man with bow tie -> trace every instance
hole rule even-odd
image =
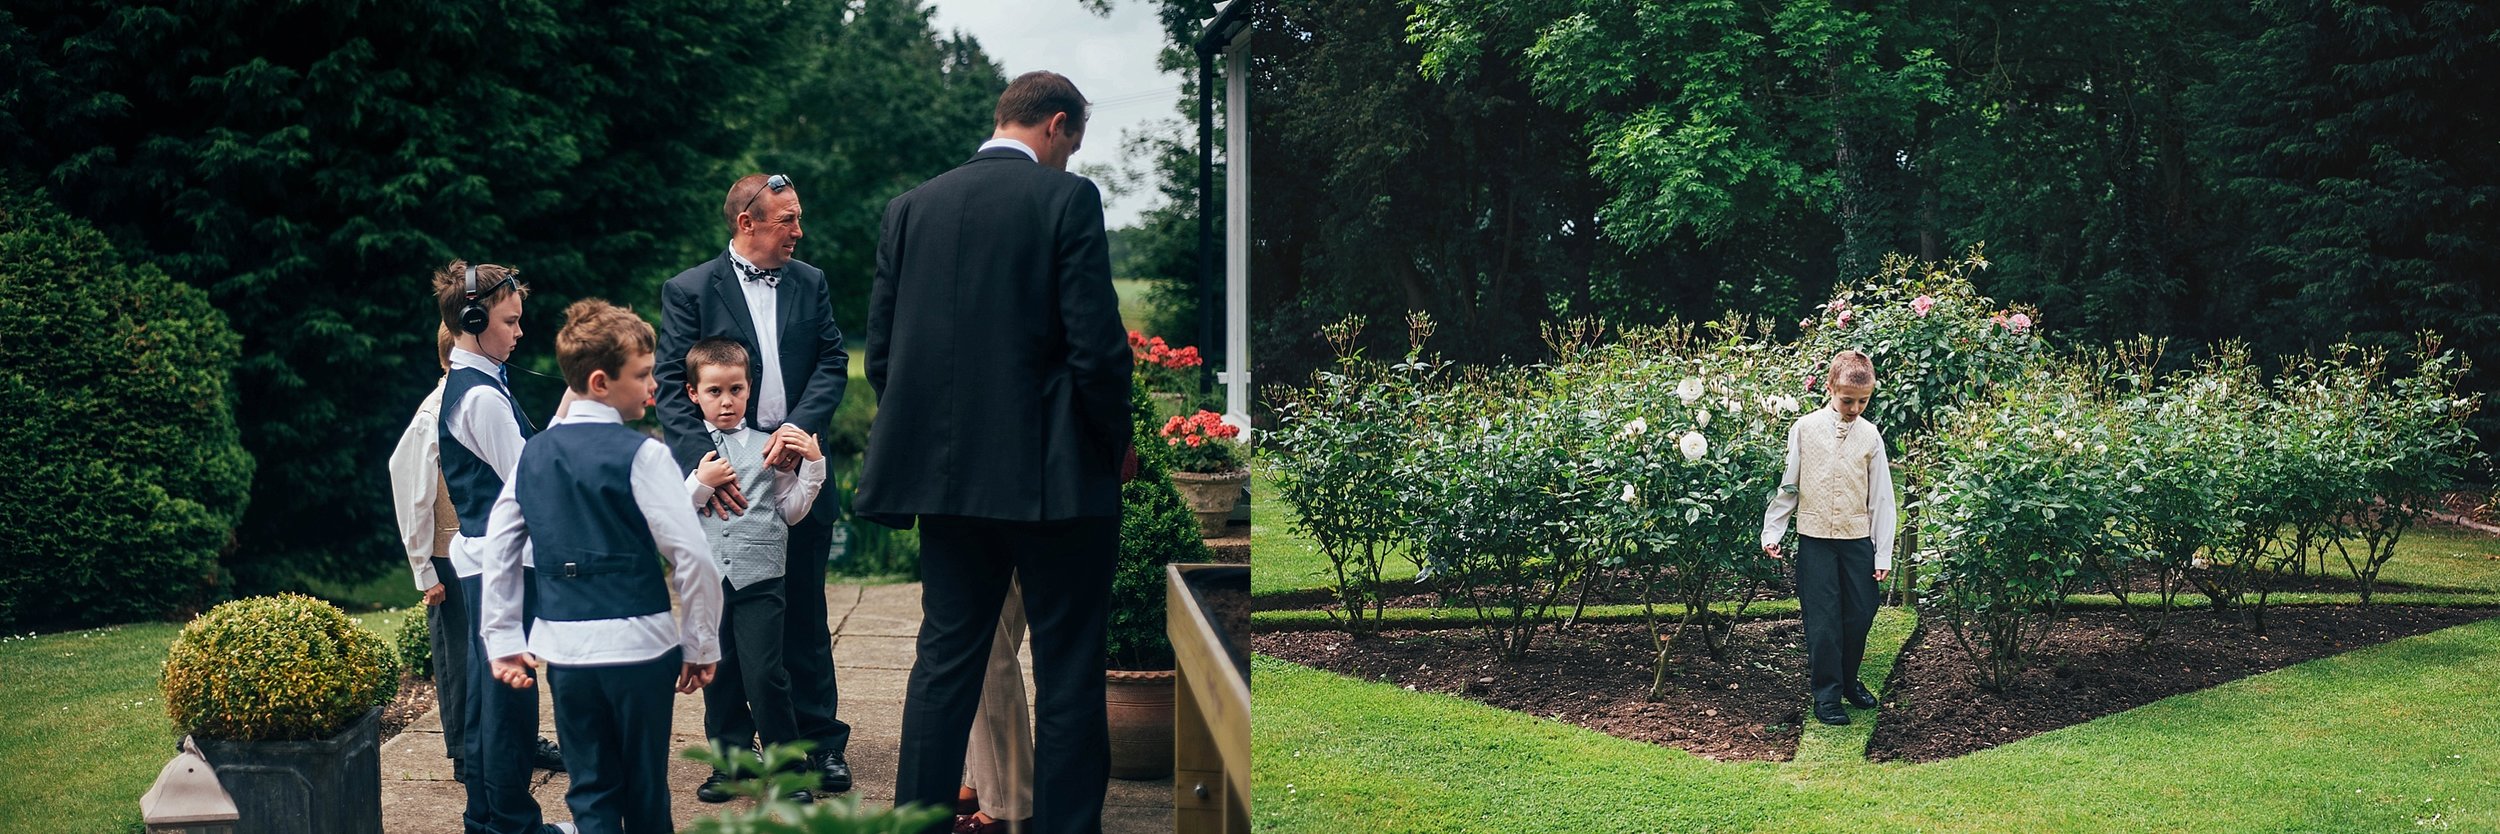
[[[768,433],[792,431],[823,437],[843,399],[848,374],[843,335],[831,317],[825,272],[794,257],[802,232],[802,207],[795,184],[785,174],[750,174],[730,186],[722,215],[732,234],[723,254],[683,272],[664,283],[657,369],[658,409],[665,442],[681,467],[690,473],[715,446],[704,418],[690,398],[665,394],[686,390],[686,352],[696,341],[720,336],[745,346],[754,389],[747,405],[746,425]],[[816,743],[808,761],[825,793],[847,791],[852,781],[845,754],[851,727],[837,718],[838,700],[823,589],[833,529],[840,519],[835,489],[820,492],[809,515],[789,530],[784,652],[799,735]],[[748,511],[746,498],[732,487],[717,492],[702,512],[723,518]],[[769,445],[765,465],[796,466],[799,455],[785,444]],[[742,726],[753,736],[753,720],[730,716],[730,737]]]

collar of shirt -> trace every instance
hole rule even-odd
[[[451,352],[450,359],[453,368],[467,368],[480,371],[492,376],[497,376],[501,364],[482,354],[454,346]]]
[[[729,257],[736,263],[752,269],[761,269],[748,259],[745,258],[735,250],[734,241],[725,248]]]
[[[724,430],[714,427],[710,430],[725,437],[734,439],[739,437],[751,428],[743,419],[738,425],[730,429]]]
[[[555,423],[559,425],[578,423],[622,423],[621,414],[613,407],[595,400],[578,399],[573,402],[564,418]]]
[[[983,143],[976,153],[1002,147],[1013,149],[1038,162],[1038,155],[1032,148],[1019,140],[1003,137],[995,137]]]

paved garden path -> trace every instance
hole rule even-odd
[[[841,688],[841,717],[854,728],[847,755],[855,774],[854,794],[865,804],[882,807],[892,804],[904,691],[920,617],[920,586],[916,584],[827,586],[828,614]],[[465,793],[450,777],[449,759],[444,758],[438,714],[430,712],[381,747],[383,821],[385,830],[394,834],[458,834]],[[1104,821],[1106,832],[1167,832],[1173,829],[1172,782],[1168,779],[1146,782],[1110,780]],[[696,801],[694,791],[708,771],[702,764],[675,758],[670,761],[671,809],[680,827],[719,808]],[[674,748],[703,744],[700,694],[677,697]],[[563,803],[566,777],[541,771],[533,789],[550,822],[571,818]],[[542,693],[541,725],[553,736],[552,712]],[[1027,693],[1031,693],[1029,644],[1027,648]]]

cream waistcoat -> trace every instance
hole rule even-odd
[[[1872,517],[1869,508],[1870,470],[1881,447],[1880,433],[1864,420],[1841,424],[1835,418],[1824,426],[1802,432],[1799,440],[1797,532],[1801,535],[1824,539],[1865,539],[1871,535]],[[1845,425],[1851,428],[1844,434],[1836,437],[1831,425]]]

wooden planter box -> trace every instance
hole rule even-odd
[[[1181,834],[1249,831],[1251,761],[1249,739],[1249,693],[1247,683],[1247,625],[1249,565],[1175,564],[1167,566],[1167,629],[1177,662],[1178,686],[1175,701],[1175,830]],[[1237,616],[1231,629],[1217,623],[1208,606],[1210,599],[1238,594]]]
[[[232,741],[195,736],[195,741],[239,811],[236,834],[381,834],[378,734],[380,710],[374,708],[335,737],[312,741]]]

